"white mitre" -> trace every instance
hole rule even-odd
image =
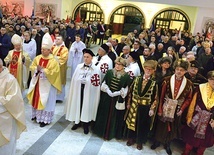
[[[51,49],[53,45],[53,42],[51,37],[49,33],[47,33],[43,36],[42,43],[42,48],[49,49]]]
[[[15,45],[21,45],[23,41],[22,42],[22,38],[18,35],[16,34],[14,34],[11,39],[12,44]]]

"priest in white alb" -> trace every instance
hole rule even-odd
[[[40,127],[43,127],[49,124],[53,121],[54,113],[55,109],[57,92],[61,92],[61,87],[60,68],[58,60],[51,54],[51,49],[53,45],[52,39],[48,33],[47,33],[43,36],[42,43],[42,54],[38,56],[34,59],[30,68],[33,76],[30,85],[27,96],[29,102],[32,106],[32,120],[36,120],[37,123],[40,123]]]
[[[85,44],[81,41],[81,38],[79,34],[78,33],[75,37],[75,42],[73,42],[70,48],[69,53],[68,62],[68,66],[71,67],[71,79],[72,77],[74,72],[78,64],[82,63],[83,61],[83,55],[82,50],[86,48]]]
[[[76,130],[77,128],[81,126],[81,122],[82,122],[85,135],[86,134],[88,134],[89,130],[89,124],[91,121],[95,121],[99,101],[100,93],[100,72],[99,70],[92,61],[92,59],[94,55],[92,51],[88,49],[84,49],[83,51],[84,55],[84,63],[79,64],[76,69],[73,76],[71,83],[70,88],[66,102],[65,108],[65,112],[66,114],[65,119],[70,121],[74,121],[74,123],[75,123],[71,130]]]
[[[17,81],[14,76],[10,74],[8,69],[2,65],[4,64],[0,58],[0,84],[1,82],[0,89],[0,155],[15,155],[16,147],[16,139],[18,139],[19,138],[21,133],[26,129],[25,120],[25,114],[24,103],[20,89],[20,88]]]

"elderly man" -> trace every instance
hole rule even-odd
[[[75,121],[75,123],[73,127],[72,126],[72,130],[76,130],[81,124],[81,122],[83,123],[84,133],[88,135],[89,129],[89,125],[90,121],[95,121],[99,102],[100,94],[100,85],[101,81],[100,76],[100,70],[95,65],[92,61],[94,55],[92,51],[88,49],[84,49],[83,51],[84,55],[84,63],[78,65],[75,71],[71,82],[70,91],[68,97],[68,99],[66,103],[65,110],[66,115],[65,118],[70,121]]]
[[[125,67],[125,71],[129,74],[131,79],[134,79],[134,77],[140,76],[141,73],[139,65],[140,64],[139,61],[139,55],[135,52],[130,52],[130,53],[127,59],[127,66]]]
[[[0,58],[0,81],[1,85],[0,94],[0,155],[15,155],[16,147],[16,139],[18,139],[21,133],[26,129],[25,120],[25,116],[24,103],[20,89],[16,79],[10,74],[8,69],[7,68],[3,66],[3,62]]]
[[[108,45],[104,44],[102,44],[98,50],[98,56],[96,57],[94,57],[93,61],[98,68],[100,69],[101,75],[101,82],[107,72],[109,70],[113,68],[113,63],[109,56],[108,55],[109,48]]]
[[[21,37],[16,34],[14,34],[11,40],[14,46],[14,49],[10,51],[5,59],[5,61],[11,74],[16,78],[22,91],[26,88],[27,81],[29,73],[28,69],[30,65],[31,61],[29,54],[23,51],[22,48],[22,41]]]
[[[191,103],[188,110],[187,117],[187,124],[182,130],[182,135],[183,139],[186,144],[185,149],[182,155],[190,155],[193,148],[193,147],[197,149],[197,155],[203,155],[206,148],[211,147],[213,146],[214,138],[214,131],[213,133],[214,126],[213,122],[214,106],[214,95],[213,91],[214,87],[214,71],[209,71],[207,75],[208,81],[207,83],[200,84],[198,88],[196,89]]]
[[[157,106],[157,100],[158,90],[156,82],[154,78],[154,74],[157,66],[157,62],[153,60],[147,60],[143,65],[144,74],[141,76],[136,77],[134,81],[130,87],[130,92],[128,96],[127,108],[130,109],[128,115],[126,122],[128,129],[128,137],[127,146],[129,146],[133,145],[136,141],[138,150],[141,150],[143,146],[141,145],[147,141],[148,134],[153,123],[153,117],[155,113]]]
[[[70,48],[69,53],[68,62],[68,66],[72,67],[71,68],[71,77],[72,77],[75,70],[78,64],[82,63],[83,59],[83,55],[82,50],[86,48],[85,44],[81,41],[81,38],[79,34],[78,33],[75,37],[75,42],[73,42]]]
[[[60,70],[62,86],[62,93],[57,95],[57,98],[56,98],[58,102],[62,102],[64,100],[65,94],[66,77],[67,69],[68,52],[68,50],[64,43],[63,38],[62,36],[57,36],[59,37],[56,37],[55,45],[52,48],[52,54],[57,57],[58,60],[60,65]]]
[[[187,73],[185,75],[186,79],[187,77],[193,84],[195,89],[198,85],[199,87],[199,84],[206,83],[207,81],[207,79],[199,73],[200,66],[198,62],[195,60],[189,62],[190,64],[190,66]]]
[[[160,101],[158,110],[158,114],[160,118],[157,122],[157,127],[155,135],[156,142],[151,146],[151,149],[155,149],[160,146],[160,142],[164,144],[164,147],[168,155],[171,155],[172,153],[170,146],[170,142],[174,139],[180,137],[181,127],[181,120],[182,114],[184,111],[189,105],[191,101],[192,97],[192,82],[186,78],[185,78],[184,74],[187,72],[189,65],[190,64],[186,61],[181,60],[175,63],[175,72],[173,75],[166,78],[165,79],[162,84],[162,88],[160,97]]]
[[[53,121],[54,114],[56,102],[57,91],[61,93],[61,87],[60,68],[59,63],[56,59],[51,53],[51,49],[53,45],[52,39],[48,33],[47,33],[43,36],[42,45],[42,54],[36,57],[33,61],[31,66],[30,67],[33,76],[30,85],[27,96],[29,102],[32,106],[32,120],[36,120],[39,124],[40,122],[40,127],[43,127],[49,124]]]
[[[127,45],[123,47],[122,52],[121,54],[120,52],[120,56],[125,59],[127,59],[129,56],[130,50],[131,52],[130,46]]]

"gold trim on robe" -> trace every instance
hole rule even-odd
[[[65,85],[66,83],[67,66],[68,54],[68,50],[65,46],[61,45],[63,46],[53,46],[52,53],[55,57],[57,57],[58,60],[60,65],[60,69],[61,79],[62,85]]]
[[[31,60],[29,54],[25,52],[21,51],[18,58],[17,65],[18,65],[17,68],[17,74],[16,78],[22,91],[26,88],[27,81],[29,73],[29,67],[31,63]],[[4,60],[7,65],[11,60],[12,62],[12,60],[15,50],[11,50],[11,52],[10,50],[7,56]],[[25,62],[23,65],[22,59],[23,55],[25,58]],[[11,68],[9,64],[8,68],[11,73],[10,68]]]

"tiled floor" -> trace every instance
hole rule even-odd
[[[141,155],[139,154],[148,155],[164,155],[166,154],[165,150],[161,147],[154,151],[149,148],[151,144],[148,142],[141,151],[137,150],[135,145],[130,147],[126,146],[126,141],[119,141],[115,139],[109,141],[105,141],[90,132],[88,135],[84,135],[82,127],[72,132],[71,128],[73,124],[65,120],[63,114],[64,107],[64,103],[57,103],[55,113],[55,117],[53,123],[43,128],[39,128],[39,124],[32,122],[30,118],[31,112],[31,107],[25,98],[26,115],[27,131],[22,134],[20,138],[17,142],[17,152],[16,150],[17,155],[23,155],[21,154],[30,155],[80,155],[78,154],[85,155],[131,155]],[[173,155],[180,155],[182,151],[182,145],[178,143],[173,143],[172,145]],[[206,151],[205,155],[210,155],[214,154],[214,149],[210,149]],[[96,54],[98,46],[92,44],[91,48]],[[70,79],[67,80],[66,90],[68,90],[70,83]]]

